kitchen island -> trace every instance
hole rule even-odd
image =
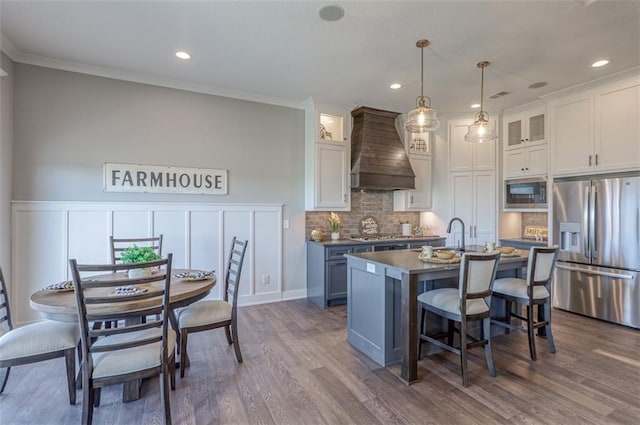
[[[417,295],[423,291],[446,287],[456,287],[461,263],[445,264],[426,263],[418,259],[419,251],[414,249],[347,254],[347,291],[348,307],[347,340],[355,347],[383,366],[401,362],[401,378],[408,383],[417,381],[418,341],[418,320]],[[498,267],[498,277],[510,276],[521,277],[528,260],[526,252],[521,252],[522,256],[501,258]],[[480,251],[482,246],[473,246],[466,249]]]

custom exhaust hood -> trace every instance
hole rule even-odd
[[[404,145],[398,134],[395,124],[395,120],[399,113],[387,111],[366,107],[359,107],[351,112],[353,119],[353,128],[351,136],[351,189],[360,189],[390,190],[403,189],[415,189],[415,175],[405,151]]]

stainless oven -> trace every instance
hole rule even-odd
[[[504,195],[505,202],[504,204],[506,209],[547,209],[547,177],[535,177],[528,178],[505,180]]]

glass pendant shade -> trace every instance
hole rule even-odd
[[[483,114],[479,114],[479,115],[473,124],[468,127],[468,133],[465,135],[464,140],[471,143],[483,143],[492,141],[496,139],[497,135],[495,129],[489,122]]]
[[[436,110],[424,106],[418,106],[417,108],[412,110],[407,114],[407,118],[405,123],[405,127],[409,132],[414,133],[430,132],[438,129],[440,123],[436,115]]]
[[[482,72],[481,81],[480,112],[476,115],[476,119],[473,124],[468,127],[468,131],[464,138],[465,141],[471,143],[483,143],[495,140],[497,136],[495,129],[490,124],[488,118],[488,114],[484,111],[482,106],[483,102],[483,92],[484,72],[484,68],[489,65],[489,61],[482,61],[477,64],[477,68],[481,68]]]
[[[423,92],[424,60],[424,48],[430,45],[429,41],[425,39],[421,39],[416,42],[416,47],[421,48],[421,91],[416,108],[407,113],[405,124],[405,129],[411,133],[415,133],[432,132],[438,129],[440,123],[436,115],[436,111],[430,107],[430,98],[426,97]],[[429,100],[429,106],[426,106],[425,97]]]

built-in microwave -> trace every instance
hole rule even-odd
[[[547,209],[547,177],[536,177],[534,178],[528,178],[505,180],[504,196],[506,209]]]

